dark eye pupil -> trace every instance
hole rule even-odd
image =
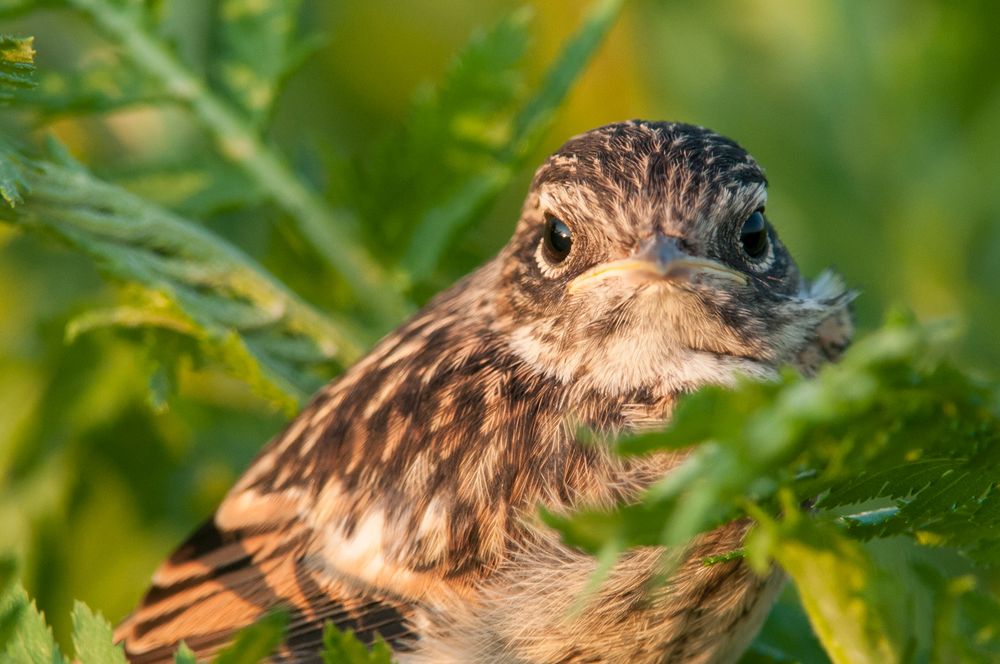
[[[547,222],[545,237],[545,247],[551,259],[559,263],[566,258],[570,252],[572,245],[572,235],[568,226],[558,218],[550,217]]]
[[[743,248],[747,255],[753,258],[758,258],[766,252],[768,239],[765,220],[762,212],[758,210],[753,213],[745,222],[741,230],[740,239]]]

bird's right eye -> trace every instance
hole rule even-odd
[[[764,216],[762,210],[757,210],[751,214],[743,224],[740,235],[740,241],[744,251],[748,256],[754,259],[760,258],[767,250],[768,242],[768,233]]]
[[[566,259],[570,252],[572,245],[572,234],[570,229],[566,223],[556,217],[548,216],[547,218],[544,239],[544,244],[547,255],[552,262],[559,263]]]

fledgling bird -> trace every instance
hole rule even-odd
[[[115,631],[133,662],[167,662],[181,639],[204,657],[273,607],[287,607],[292,621],[278,661],[317,662],[324,622],[355,630],[363,640],[382,634],[403,664],[442,663],[723,662],[734,660],[755,635],[781,583],[780,571],[759,578],[738,560],[705,566],[704,557],[738,549],[749,524],[727,524],[693,541],[667,584],[653,587],[664,552],[656,548],[631,550],[618,561],[594,596],[576,605],[596,564],[592,558],[565,545],[534,516],[539,504],[558,510],[628,501],[683,460],[683,452],[622,460],[603,444],[581,444],[580,431],[599,439],[663,423],[679,395],[709,384],[731,384],[738,374],[767,379],[788,363],[807,373],[841,353],[851,337],[850,295],[832,273],[807,284],[765,216],[766,179],[759,165],[737,143],[705,129],[685,124],[633,121],[604,126],[571,139],[538,169],[512,239],[494,259],[441,294],[318,394],[296,419],[262,451],[210,519],[159,568],[140,607]]]

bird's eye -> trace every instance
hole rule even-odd
[[[548,257],[555,263],[561,262],[569,255],[572,245],[572,234],[568,225],[556,217],[548,216],[546,226],[544,240],[544,244]]]
[[[759,258],[766,252],[768,245],[768,235],[764,216],[761,210],[757,210],[747,218],[742,227],[740,234],[740,241],[744,251],[750,258]]]

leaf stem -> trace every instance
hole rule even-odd
[[[358,357],[363,347],[354,328],[315,310],[237,248],[198,225],[154,205],[118,187],[95,178],[79,166],[24,160],[10,165],[31,193],[16,209],[0,208],[0,220],[15,222],[28,230],[54,232],[96,260],[106,274],[126,282],[140,284],[163,305],[146,310],[142,319],[120,308],[113,314],[85,320],[66,332],[71,335],[97,323],[115,322],[116,317],[140,327],[166,327],[188,335],[206,345],[209,353],[264,397],[283,406],[291,414],[315,388],[314,370],[333,358],[346,365]],[[164,326],[162,316],[167,315],[172,325]]]

